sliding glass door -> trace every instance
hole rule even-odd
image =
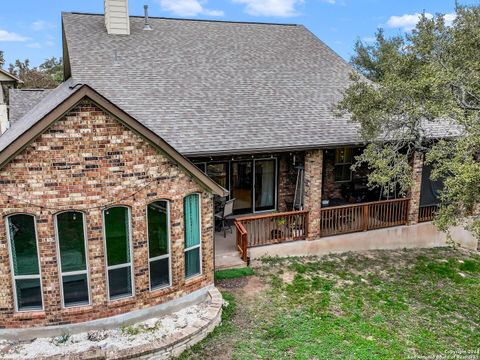
[[[255,160],[255,182],[254,186],[255,200],[255,211],[263,211],[275,209],[276,187],[276,159],[270,159],[268,160]]]
[[[236,161],[231,163],[232,172],[231,185],[231,198],[235,198],[234,209],[235,213],[249,213],[253,211],[253,196],[252,192],[253,182],[253,170],[252,161]]]
[[[234,214],[242,214],[256,212],[276,210],[277,184],[277,160],[274,158],[266,159],[220,161],[198,163],[196,165],[209,176],[220,185],[230,191],[230,198],[235,198],[234,209]]]

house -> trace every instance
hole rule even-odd
[[[419,218],[423,157],[418,153],[413,160],[415,184],[408,199],[388,199],[365,189],[365,173],[349,170],[356,152],[364,145],[357,128],[347,117],[337,118],[331,109],[348,85],[351,67],[302,25],[152,18],[128,16],[127,0],[106,0],[105,14],[62,13],[65,82],[52,91],[16,89],[11,92],[11,126],[0,138],[0,221],[6,230],[0,233],[0,328],[57,326],[94,320],[142,310],[201,292],[213,284],[214,258],[214,203],[218,197],[235,199],[234,213],[248,216],[237,219],[233,248],[244,261],[255,246],[294,241],[318,241],[322,236],[411,224],[430,219],[436,205],[432,203]],[[432,128],[431,137],[445,136],[444,128]]]
[[[0,134],[6,131],[9,125],[8,120],[8,98],[9,90],[16,87],[21,81],[16,77],[4,70],[0,68]]]

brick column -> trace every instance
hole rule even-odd
[[[323,157],[323,150],[312,150],[305,153],[305,181],[304,204],[304,209],[309,211],[309,229],[308,240],[314,240],[320,238],[320,215],[322,192],[322,179]]]
[[[422,180],[422,174],[424,157],[423,153],[419,152],[415,152],[413,156],[412,166],[413,168],[413,182],[412,187],[410,191],[410,199],[411,197],[409,208],[408,219],[409,225],[413,225],[418,223],[418,219],[420,203],[421,184]]]

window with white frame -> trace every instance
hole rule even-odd
[[[147,205],[148,246],[149,252],[149,263],[150,289],[153,290],[171,285],[170,244],[170,225],[169,202],[165,200],[160,200]]]
[[[63,305],[66,307],[90,304],[86,241],[85,230],[85,219],[83,213],[75,211],[62,212],[56,216],[56,225],[60,273]]]
[[[112,300],[133,295],[132,256],[130,234],[130,209],[123,206],[117,206],[104,210],[104,230],[106,257],[108,288],[109,299]]]
[[[43,310],[41,281],[37,242],[36,225],[34,216],[26,214],[11,215],[7,219],[7,235],[9,242],[13,280],[16,311],[28,311]]]
[[[184,198],[184,226],[185,260],[185,277],[187,278],[192,277],[201,273],[201,230],[200,207],[200,194],[192,194]]]

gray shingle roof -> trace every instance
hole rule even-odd
[[[63,13],[63,22],[72,76],[78,81],[89,85],[161,136],[183,154],[192,155],[304,148],[361,142],[355,127],[345,118],[335,118],[330,107],[341,98],[343,89],[347,86],[351,67],[303,26],[150,18],[153,31],[143,31],[143,18],[131,17],[131,36],[113,36],[106,33],[103,16],[71,13]]]
[[[348,84],[351,67],[305,28],[298,25],[288,25],[165,19],[151,19],[152,31],[143,31],[143,18],[131,18],[131,36],[108,36],[104,27],[103,15],[63,14],[72,77],[56,89],[36,93],[17,90],[12,92],[13,124],[0,138],[0,152],[77,90],[76,84],[87,84],[153,131],[184,155],[230,154],[243,152],[293,150],[362,143],[357,126],[345,118],[335,118],[331,107],[342,97],[342,92]],[[428,137],[459,136],[461,129],[447,121],[426,124]]]
[[[50,89],[9,89],[9,119],[11,124],[12,124],[21,118],[44,98],[53,90]]]
[[[59,105],[66,99],[76,91],[79,87],[71,88],[75,83],[74,79],[69,79],[56,88],[52,90],[33,108],[29,111],[19,120],[13,123],[7,131],[0,136],[0,152],[1,152],[16,139]]]

